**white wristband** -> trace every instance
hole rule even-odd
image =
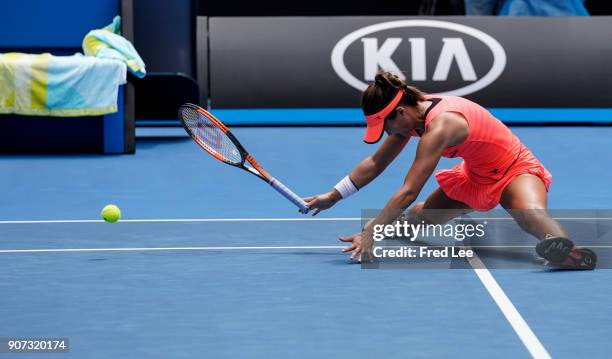
[[[348,175],[347,176],[343,178],[340,182],[337,183],[334,187],[340,194],[343,199],[348,197],[358,191],[358,189],[354,184]]]

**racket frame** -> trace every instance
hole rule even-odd
[[[254,159],[252,155],[248,152],[231,132],[228,127],[219,120],[212,114],[199,106],[189,103],[185,103],[179,109],[179,118],[182,125],[185,130],[196,143],[203,149],[217,159],[229,165],[243,169],[254,175],[272,186],[276,190],[298,207],[302,213],[307,213],[309,210],[304,201],[298,196],[279,181],[273,177],[260,165]],[[237,163],[229,161],[219,154],[208,149],[208,146],[199,139],[191,130],[185,122],[181,113],[184,107],[194,110],[208,119],[224,133],[236,147],[240,154],[241,158],[241,162]],[[248,162],[251,166],[247,166],[244,162]]]

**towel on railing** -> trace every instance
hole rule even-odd
[[[11,113],[27,115],[60,116],[95,116],[110,113],[117,111],[118,86],[126,83],[126,65],[122,62],[111,59],[103,59],[76,54],[72,56],[54,56],[47,54],[34,55],[18,53],[0,54],[0,113]]]
[[[146,75],[145,65],[137,52],[131,43],[123,37],[119,35],[120,23],[120,17],[116,16],[111,24],[102,29],[90,31],[84,38],[82,46],[85,54],[89,56],[94,56],[100,58],[116,59],[126,63],[128,70],[140,79]]]
[[[112,23],[103,29],[90,31],[82,42],[86,55],[78,54],[71,56],[54,56],[50,54],[33,54],[12,53],[0,54],[0,113],[11,113],[27,115],[60,116],[94,116],[117,112],[118,87],[126,82],[126,68],[139,77],[145,76],[145,65],[131,43],[119,35],[120,18],[116,16]]]

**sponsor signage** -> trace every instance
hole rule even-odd
[[[350,33],[338,41],[332,51],[331,60],[334,72],[348,84],[361,91],[365,90],[380,69],[392,72],[409,83],[420,82],[429,80],[443,84],[436,92],[442,95],[465,96],[484,88],[501,76],[506,64],[506,55],[504,49],[497,40],[483,32],[471,27],[446,21],[428,20],[400,20],[380,23],[362,28]],[[426,28],[431,31],[440,29],[458,33],[441,36],[439,42],[433,47],[442,46],[437,56],[430,51],[429,56],[434,56],[435,66],[433,72],[428,72],[427,35],[405,37],[397,36],[387,37],[378,35],[385,30],[406,29],[409,35],[412,29]],[[466,36],[481,41],[492,53],[480,55],[494,57],[489,69],[481,69],[482,76],[478,76],[475,70],[473,56],[468,49]],[[347,49],[357,42],[361,42],[363,52],[363,71],[359,75],[350,73],[344,61]],[[401,56],[402,66],[406,64],[410,67],[402,71],[394,56],[401,45],[408,46],[408,56]],[[449,81],[453,64],[455,64],[461,83]],[[444,89],[444,85],[450,87],[454,85],[460,87]],[[430,34],[429,42],[435,42]]]
[[[276,108],[358,108],[360,94],[380,69],[393,72],[411,84],[429,93],[464,96],[491,108],[582,108],[601,109],[612,108],[612,96],[607,92],[612,80],[612,47],[608,45],[612,34],[612,20],[608,17],[376,17],[252,17],[246,18],[209,18],[209,68],[212,108],[236,109],[241,108],[265,109]]]

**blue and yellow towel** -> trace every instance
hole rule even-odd
[[[145,65],[137,52],[131,43],[119,34],[121,21],[119,16],[116,16],[111,24],[102,29],[90,31],[84,38],[82,46],[85,54],[89,56],[94,56],[99,58],[116,59],[126,63],[128,70],[140,79],[146,75]]]
[[[145,73],[144,64],[130,43],[115,33],[119,28],[120,21],[118,17],[105,29],[91,31],[83,40],[85,52],[93,56],[85,56],[78,54],[71,56],[53,56],[49,54],[32,54],[12,53],[0,54],[0,113],[11,113],[27,115],[60,116],[94,116],[117,112],[118,87],[126,82],[126,73],[128,68],[141,78]]]
[[[62,116],[96,116],[117,111],[118,86],[126,83],[126,65],[119,61],[108,59],[101,59],[78,54],[71,56],[53,56],[49,54],[32,55],[19,53],[0,54],[0,113],[11,113],[27,115]]]

